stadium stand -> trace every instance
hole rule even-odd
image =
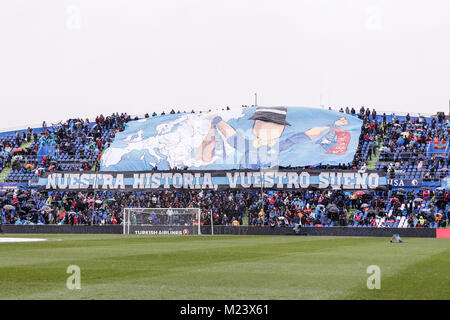
[[[0,173],[5,183],[20,183],[22,188],[13,190],[5,188],[0,191],[0,217],[4,224],[121,224],[122,208],[145,207],[199,207],[202,211],[202,223],[209,224],[208,213],[212,212],[214,224],[231,225],[236,220],[242,225],[265,226],[293,226],[298,223],[305,227],[318,226],[379,227],[424,227],[433,228],[446,226],[449,218],[449,193],[439,184],[447,175],[449,163],[448,148],[448,134],[450,123],[441,114],[437,117],[382,115],[363,107],[358,112],[347,107],[339,112],[350,114],[363,120],[362,128],[357,151],[353,163],[344,163],[337,166],[322,165],[304,168],[311,169],[334,168],[352,170],[375,169],[385,171],[390,179],[419,180],[424,182],[421,187],[409,186],[396,186],[379,191],[304,190],[290,191],[266,191],[262,198],[260,190],[246,191],[195,191],[191,190],[136,192],[112,192],[108,191],[86,192],[40,192],[31,186],[42,172],[63,171],[95,171],[99,169],[99,163],[103,150],[111,144],[117,132],[123,131],[127,122],[137,120],[124,113],[105,117],[100,114],[93,123],[86,119],[70,119],[65,122],[48,126],[44,121],[42,128],[0,133]]]

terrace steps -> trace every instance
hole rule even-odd
[[[5,182],[5,180],[9,173],[11,172],[12,168],[12,164],[4,168],[3,169],[1,173],[0,171],[0,182]],[[29,142],[23,142],[20,146],[20,148],[27,148],[31,146],[34,141],[34,139],[35,138],[31,137],[31,141]]]

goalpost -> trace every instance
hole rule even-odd
[[[201,234],[201,212],[200,208],[124,208],[123,215],[123,234],[150,234]]]

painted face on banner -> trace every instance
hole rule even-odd
[[[259,120],[255,120],[255,122],[253,128],[253,132],[259,139],[268,141],[271,140],[281,137],[285,127],[285,125]]]

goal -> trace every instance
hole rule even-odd
[[[201,210],[198,208],[124,208],[123,215],[123,234],[139,234],[162,235],[201,234]]]

